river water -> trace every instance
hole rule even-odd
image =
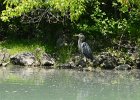
[[[0,100],[140,100],[140,71],[138,70],[126,71],[115,71],[107,70],[91,72],[86,72],[70,70],[58,70],[54,69],[34,68],[5,67],[1,67],[0,70]]]

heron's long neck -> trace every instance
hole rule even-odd
[[[78,41],[78,47],[80,50],[81,47],[81,43],[82,45],[83,40],[79,38]]]
[[[81,44],[82,43],[82,39],[78,39],[78,44]]]

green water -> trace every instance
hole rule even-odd
[[[0,100],[140,100],[140,75],[139,71],[108,71],[88,72],[84,72],[69,70],[60,70],[37,68],[0,68]]]

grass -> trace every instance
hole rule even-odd
[[[36,48],[40,48],[41,50],[45,52],[46,50],[48,51],[50,50],[47,50],[47,47],[44,43],[44,46],[40,41],[30,40],[32,41],[24,40],[6,40],[8,41],[4,41],[0,42],[0,49],[6,48],[8,53],[13,54],[15,54],[23,52],[34,52]]]
[[[70,46],[65,46],[59,49],[58,54],[59,52],[58,56],[59,58],[59,62],[65,63],[65,62],[69,61],[72,56],[73,52],[77,49],[73,46],[73,44],[68,45]]]
[[[72,55],[75,50],[75,48],[73,44],[65,46],[60,48],[56,48],[55,45],[47,43],[43,43],[42,41],[38,41],[34,39],[35,40],[29,40],[21,39],[23,40],[11,39],[11,40],[9,39],[5,41],[1,41],[0,44],[0,50],[1,50],[5,48],[10,55],[12,55],[24,52],[30,52],[34,53],[37,48],[40,48],[41,50],[41,52],[46,52],[50,54],[55,53],[56,53],[57,58],[58,62],[62,62],[63,63],[70,59]]]

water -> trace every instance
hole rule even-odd
[[[71,70],[60,70],[37,68],[17,68],[19,67],[10,68],[6,67],[8,68],[0,68],[0,100],[139,100],[140,96],[140,71],[132,70],[134,71],[109,71],[87,72],[83,72]]]

